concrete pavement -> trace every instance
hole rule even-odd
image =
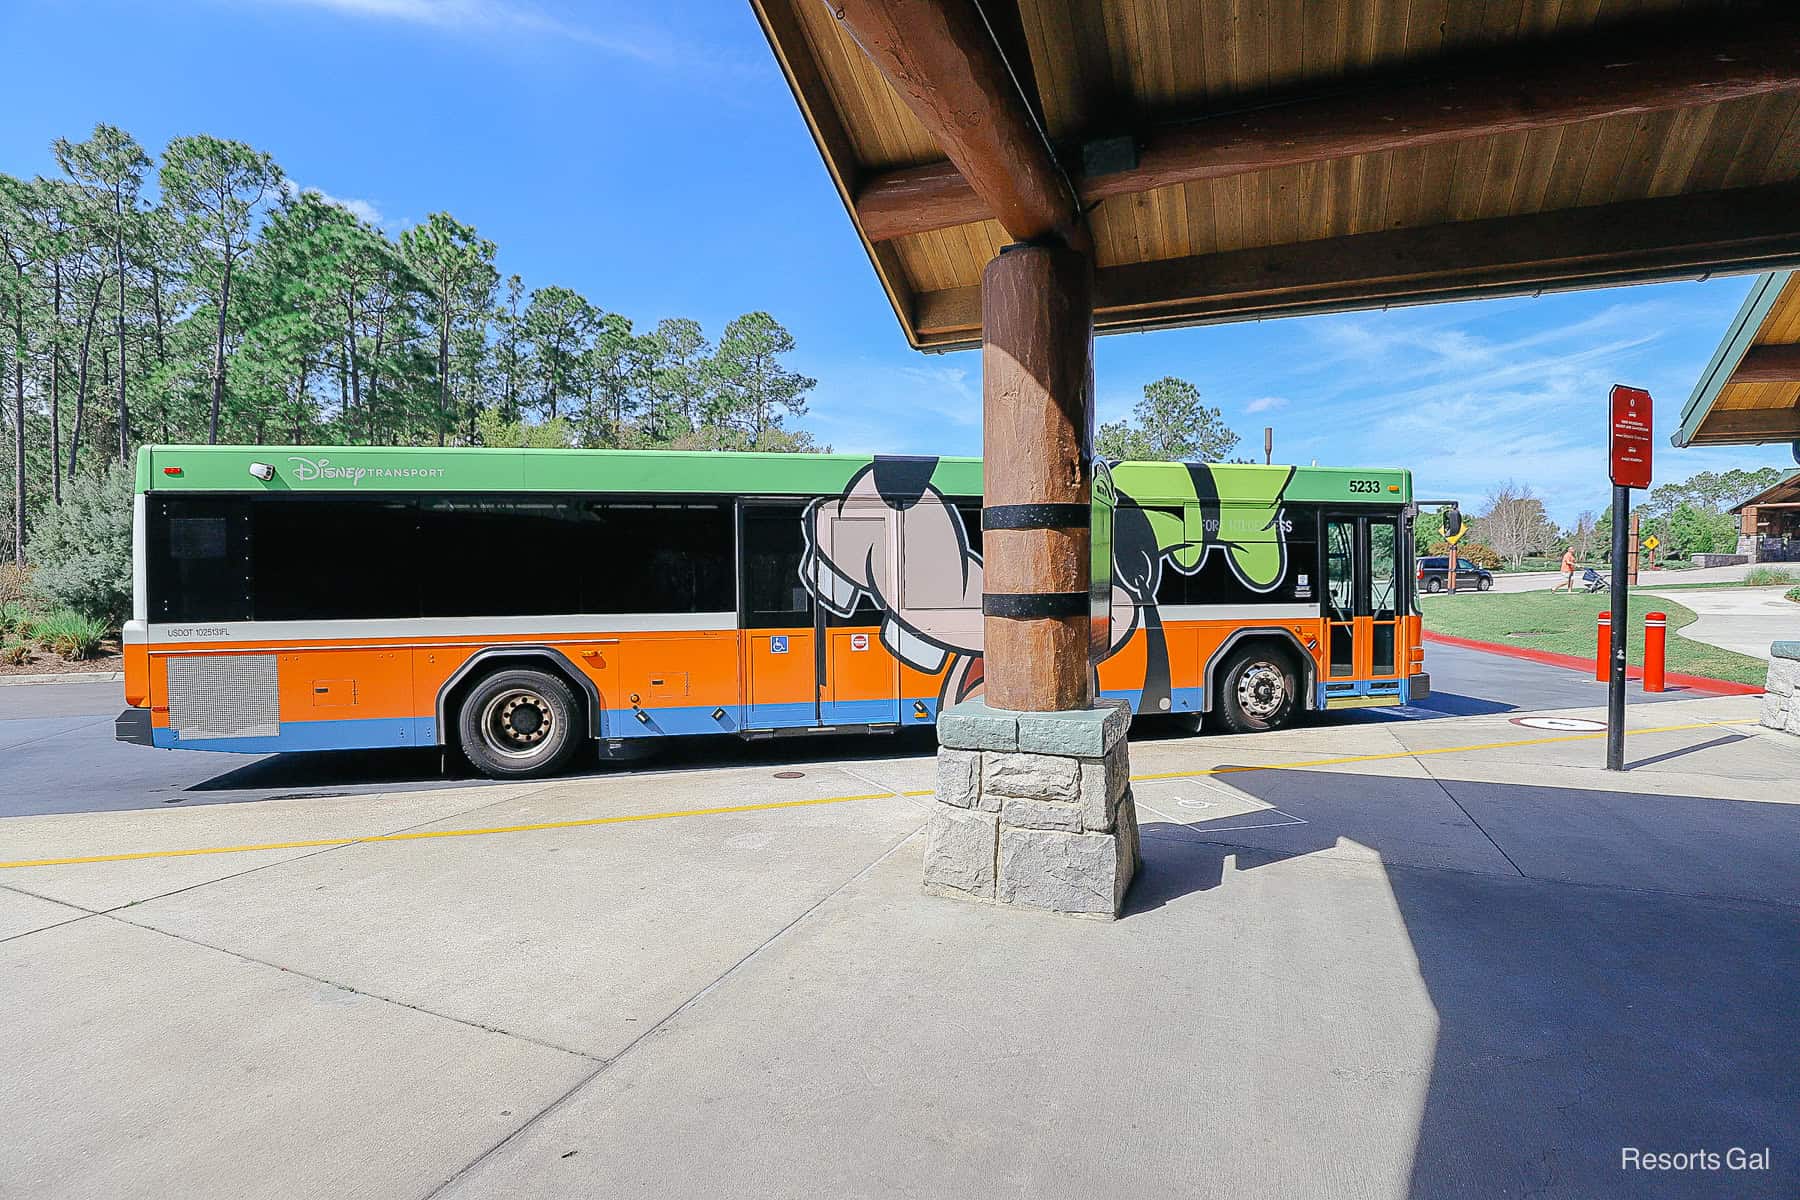
[[[491,786],[436,750],[384,751],[273,755],[235,755],[126,746],[113,741],[113,719],[124,703],[117,683],[72,682],[0,689],[0,816],[238,803],[293,798],[323,798]],[[1599,702],[1604,689],[1578,673],[1435,644],[1427,652],[1435,693],[1421,708],[1340,713],[1322,719],[1332,723],[1418,719],[1518,710],[1573,707]],[[898,738],[856,736],[818,741],[746,743],[733,739],[692,739],[666,747],[656,756],[639,763],[601,765],[590,761],[579,769],[598,778],[728,765],[787,764],[834,759],[874,759],[932,752],[930,731],[912,731]],[[1146,726],[1140,736],[1169,736],[1179,730]],[[1632,703],[1647,698],[1633,684]]]
[[[1693,610],[1699,619],[1678,631],[1681,636],[1761,659],[1768,657],[1770,643],[1776,640],[1800,638],[1800,605],[1784,598],[1787,587],[1761,588],[1699,589],[1659,592],[1652,588],[1639,589],[1654,595],[1662,595]]]
[[[1598,738],[1525,727],[1507,706],[1436,719],[1308,725],[1273,736],[1145,737],[1132,744],[1146,863],[1123,922],[1103,925],[921,896],[918,836],[934,768],[926,748],[799,763],[708,763],[544,782],[0,819],[0,858],[55,863],[0,869],[0,1122],[0,1196],[1098,1195],[1389,1196],[1791,1196],[1800,1182],[1793,1014],[1800,1001],[1800,743],[1754,732],[1754,698],[1706,698],[1632,707],[1629,775],[1602,772]],[[1619,1170],[1619,1148],[1674,1149],[1770,1145],[1771,1171],[1640,1176]]]

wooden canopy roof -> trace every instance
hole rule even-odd
[[[1070,208],[1054,229],[1094,248],[1096,327],[1103,331],[1681,277],[1800,264],[1800,30],[1792,5],[1665,0],[751,0],[910,343],[924,349],[974,345],[980,338],[979,273],[1005,242],[1030,239],[1047,225],[1029,214],[1059,192]]]
[[[1679,428],[1671,440],[1676,447],[1800,441],[1800,272],[1781,271],[1760,275],[1723,338],[1683,410]]]

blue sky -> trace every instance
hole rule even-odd
[[[395,231],[441,208],[472,224],[501,247],[501,267],[534,285],[565,284],[646,327],[665,315],[693,315],[714,334],[736,313],[767,308],[797,336],[796,365],[820,381],[804,424],[842,451],[979,453],[979,360],[973,353],[923,357],[907,348],[745,0],[671,0],[656,6],[511,0],[3,0],[0,42],[14,48],[0,83],[0,169],[16,175],[54,171],[48,143],[106,120],[127,128],[155,153],[170,136],[201,131],[249,142],[271,153],[296,182],[345,201]],[[1666,445],[1676,414],[1751,281],[1736,279],[1107,337],[1096,351],[1100,419],[1123,416],[1148,381],[1169,373],[1191,379],[1258,453],[1263,424],[1273,425],[1280,460],[1413,467],[1422,493],[1479,499],[1508,479],[1534,487],[1561,521],[1606,502],[1604,396],[1614,381],[1648,387],[1658,400],[1658,480],[1680,479],[1696,470],[1789,463],[1785,447],[1676,452]]]

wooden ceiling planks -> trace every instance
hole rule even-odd
[[[1800,179],[1800,89],[1667,110],[1628,113],[1570,124],[1304,162],[1107,197],[1088,214],[1099,269],[1338,242],[1352,237],[1524,217],[1729,189],[1755,189]],[[1664,20],[1708,30],[1769,8],[1694,0],[1017,0],[1017,31],[1001,38],[1026,45],[1047,132],[1064,147],[1151,121],[1308,96],[1332,96],[1348,84],[1404,66],[1426,78],[1447,55],[1517,52],[1525,41],[1564,38],[1629,22],[1638,33]],[[825,105],[832,112],[808,118],[847,198],[874,173],[939,161],[943,153],[820,0],[751,0],[757,8],[786,7],[790,19],[763,21],[803,108]],[[910,340],[926,347],[971,344],[964,294],[1005,239],[997,223],[987,219],[866,244]],[[1770,266],[1767,241],[1756,242],[1757,266]],[[1705,257],[1675,254],[1670,263]]]

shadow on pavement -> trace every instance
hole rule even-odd
[[[645,754],[622,760],[599,760],[592,749],[581,755],[557,778],[574,779],[764,765],[804,765],[813,763],[870,761],[935,753],[935,736],[930,729],[907,729],[891,735],[828,735],[748,741],[726,736],[671,739],[645,748]],[[189,792],[300,790],[334,787],[365,788],[396,784],[450,787],[491,782],[473,771],[458,753],[441,748],[400,750],[330,751],[270,755],[190,786]]]
[[[1152,819],[1143,824],[1144,869],[1130,894],[1131,913],[1155,908],[1190,892],[1229,886],[1229,877],[1353,843],[1377,852],[1438,1025],[1414,1151],[1409,1194],[1415,1200],[1484,1195],[1580,1198],[1658,1196],[1792,1197],[1800,1183],[1800,1077],[1792,1070],[1797,1044],[1793,1016],[1800,1006],[1800,805],[1453,781],[1454,799],[1439,790],[1437,824],[1459,824],[1457,809],[1494,849],[1486,869],[1430,867],[1419,850],[1434,832],[1391,821],[1384,811],[1423,798],[1436,780],[1289,771],[1252,771],[1228,776],[1232,786],[1292,820],[1246,824],[1243,813],[1190,823]],[[1641,1173],[1620,1168],[1624,1147],[1674,1151],[1772,1148],[1772,1169]]]

